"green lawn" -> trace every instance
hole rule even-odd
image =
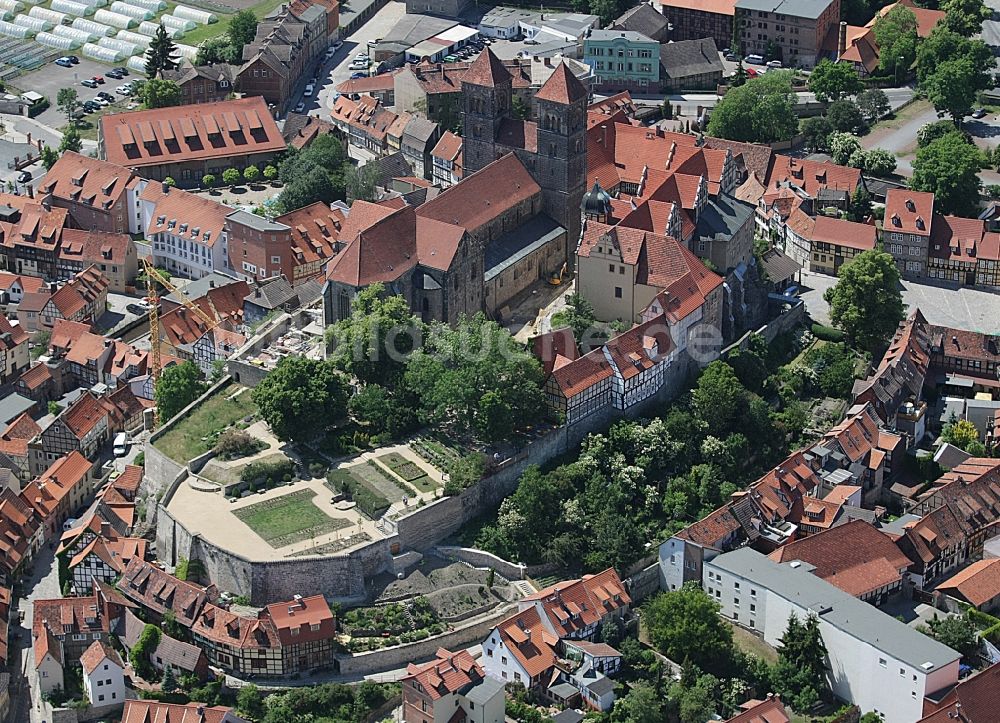
[[[428,476],[423,469],[408,459],[397,453],[391,453],[377,457],[378,461],[420,492],[430,492],[438,487],[437,483]]]
[[[208,25],[200,25],[194,30],[186,33],[177,42],[187,45],[197,46],[206,39],[228,32],[228,27],[235,13],[231,14],[224,14],[212,9],[213,13],[219,17],[219,22]],[[261,19],[281,4],[285,0],[262,0],[249,8],[257,18]],[[168,1],[167,13],[171,13],[178,3]]]
[[[329,533],[350,526],[349,520],[330,518],[312,502],[316,492],[307,489],[233,511],[236,516],[273,547],[278,548],[317,536]]]
[[[249,390],[243,392],[234,400],[228,399],[241,387],[237,385],[229,385],[212,396],[187,417],[183,419],[156,441],[155,446],[173,460],[183,463],[213,448],[220,433],[226,428],[247,416],[256,415],[258,410],[251,398]]]

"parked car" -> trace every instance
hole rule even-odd
[[[32,181],[33,177],[31,172],[27,170],[22,170],[17,176],[17,181],[20,183],[27,183]]]
[[[315,87],[311,82],[305,86],[303,93],[303,97],[310,97],[313,95]]]
[[[293,112],[296,113],[302,113],[305,109],[305,105],[304,101],[301,101],[294,107]]]
[[[983,118],[987,115],[987,111],[984,108],[980,108],[973,111],[971,117],[975,119],[979,119]]]
[[[74,55],[67,56],[73,65],[79,64],[80,60],[78,56]]]
[[[86,113],[93,113],[98,111],[102,106],[94,100],[88,100],[83,103],[82,107]]]
[[[73,63],[68,56],[64,56],[58,58],[54,61],[56,65],[63,67],[72,67]]]
[[[128,76],[130,74],[128,69],[125,67],[116,67],[112,69],[112,70],[124,76]]]
[[[753,78],[757,77],[760,73],[755,69],[751,67],[744,68],[748,78]]]
[[[783,67],[781,60],[772,60],[766,63],[766,67],[774,69],[779,69]]]
[[[85,87],[92,88],[97,88],[98,84],[95,80],[91,79],[85,79],[81,81],[81,85]]]
[[[354,72],[350,77],[351,80],[367,77],[367,73],[358,72]]]
[[[369,57],[367,52],[362,51],[358,53],[354,56],[354,61],[368,61]]]
[[[337,51],[337,48],[331,45],[326,52],[324,58],[327,62],[328,61],[333,58]]]
[[[124,432],[120,432],[115,436],[114,441],[113,449],[115,457],[122,457],[127,453],[129,444],[128,435]]]
[[[750,64],[760,65],[764,64],[764,59],[761,55],[755,54],[751,54],[744,57],[744,62]]]
[[[123,79],[124,76],[116,70],[113,69],[106,72],[105,75],[107,78],[118,79],[118,80]]]
[[[91,102],[95,104],[100,108],[106,107],[112,103],[108,99],[98,94]]]
[[[91,78],[97,83],[100,84],[104,84],[105,80],[103,76],[99,75],[96,75]]]
[[[352,71],[367,70],[369,66],[369,62],[366,60],[361,61],[355,61],[349,66]]]
[[[127,304],[126,309],[128,312],[139,315],[146,314],[150,308],[150,304],[145,301],[139,301],[141,302]]]
[[[102,91],[97,94],[97,96],[106,100],[109,102],[113,102],[116,100],[115,96],[110,93],[106,91]]]
[[[116,89],[116,93],[125,96],[130,96],[132,93],[132,87],[129,85],[119,85]]]
[[[732,62],[736,62],[739,60],[739,56],[735,53],[729,52],[724,55],[726,61]]]

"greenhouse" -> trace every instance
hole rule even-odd
[[[18,0],[0,0],[0,9],[8,10],[13,13],[18,13],[23,11],[25,7],[24,3],[23,3]]]
[[[90,20],[82,18],[75,18],[72,23],[71,27],[93,33],[98,37],[103,36],[113,36],[115,33],[115,29],[109,26]]]
[[[111,11],[134,18],[137,20],[148,20],[153,18],[154,13],[150,10],[123,2],[116,0],[109,5]]]
[[[81,30],[66,26],[57,26],[52,30],[52,34],[77,40],[82,43],[90,42],[97,39],[97,34],[83,30]]]
[[[128,56],[119,50],[108,48],[92,43],[87,43],[82,46],[81,53],[85,56],[100,61],[111,63],[117,63],[122,61]]]
[[[128,30],[119,30],[115,36],[118,39],[138,46],[144,49],[150,46],[152,40],[150,37]]]
[[[54,22],[40,18],[28,16],[29,15],[20,14],[13,18],[13,23],[30,29],[36,32],[53,30]]]
[[[79,41],[66,37],[61,36],[48,32],[40,32],[35,36],[35,40],[40,44],[63,50],[75,50],[79,48],[81,44]]]
[[[106,7],[108,0],[77,0],[77,1],[95,8]]]
[[[51,8],[56,11],[63,12],[69,15],[76,16],[86,16],[94,14],[95,8],[84,4],[75,0],[52,0],[51,4]]]
[[[128,58],[125,67],[132,71],[140,73],[145,73],[146,58],[141,55],[137,55]]]
[[[138,32],[151,37],[155,36],[158,31],[160,24],[156,22],[148,21],[141,21],[138,26]],[[184,30],[178,27],[172,27],[164,25],[165,29],[168,36],[174,39],[183,37]],[[161,19],[166,16],[161,16]]]
[[[67,17],[65,13],[55,11],[50,9],[38,7],[33,7],[28,10],[27,16],[51,21],[55,25],[62,24],[66,17]]]
[[[176,17],[190,20],[200,24],[205,25],[218,22],[218,17],[211,13],[203,10],[197,9],[182,5],[177,5],[173,10],[172,14]]]
[[[0,8],[0,20],[7,21],[11,20],[13,13],[11,10]]]
[[[177,17],[169,14],[165,14],[159,17],[159,22],[169,29],[175,28],[184,31],[194,30],[197,26],[195,22],[191,20]]]
[[[119,39],[102,37],[98,42],[99,46],[122,52],[127,56],[135,55],[142,49],[135,44]]]
[[[131,28],[137,26],[138,20],[129,16],[103,9],[98,9],[94,14],[94,21],[121,29]]]
[[[4,21],[0,21],[0,34],[8,37],[19,38],[28,38],[34,35],[35,31],[24,26],[14,24]]]
[[[155,13],[163,11],[167,9],[167,3],[162,0],[128,0],[129,4],[147,9]]]
[[[194,63],[198,53],[198,48],[193,46],[181,44],[175,44],[175,46],[182,56]]]

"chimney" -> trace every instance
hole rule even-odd
[[[839,26],[838,45],[838,51],[837,58],[841,57],[845,52],[847,48],[847,29],[848,25],[846,21],[841,21]]]
[[[42,207],[46,212],[50,212],[52,209],[51,200],[51,196],[46,196],[41,202]]]
[[[108,540],[112,535],[112,531],[111,524],[106,521],[101,521],[101,536]]]
[[[26,188],[29,198],[34,198],[33,186],[29,183],[26,187]]]
[[[209,283],[210,288],[215,288],[215,280],[210,278]]]
[[[168,194],[170,189],[169,183],[168,185],[165,181],[161,183],[162,194]]]

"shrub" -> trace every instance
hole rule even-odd
[[[842,342],[845,338],[845,333],[839,329],[819,324],[813,324],[811,327],[812,334],[817,338],[825,341],[834,342]]]
[[[251,183],[259,179],[260,175],[260,170],[255,166],[248,166],[244,171],[243,175],[246,180]]]
[[[164,180],[163,184],[169,187],[174,187],[176,186],[176,182],[172,177],[168,176]]]
[[[278,171],[276,167],[272,165],[267,165],[263,171],[263,175],[266,180],[272,181],[278,177]]]
[[[244,431],[233,429],[228,429],[221,434],[215,448],[215,452],[222,458],[228,460],[251,455],[260,451],[267,446],[264,442],[253,437]]]
[[[241,473],[241,481],[245,482],[256,483],[265,480],[271,480],[272,485],[274,478],[281,479],[285,474],[294,475],[294,464],[291,460],[285,459],[274,461],[260,461],[252,462],[245,467]]]
[[[223,173],[223,182],[227,185],[235,185],[239,183],[241,179],[241,173],[235,168],[228,168]]]
[[[205,174],[202,178],[202,186],[206,188],[212,188],[216,183],[216,179],[215,175],[211,174]]]

